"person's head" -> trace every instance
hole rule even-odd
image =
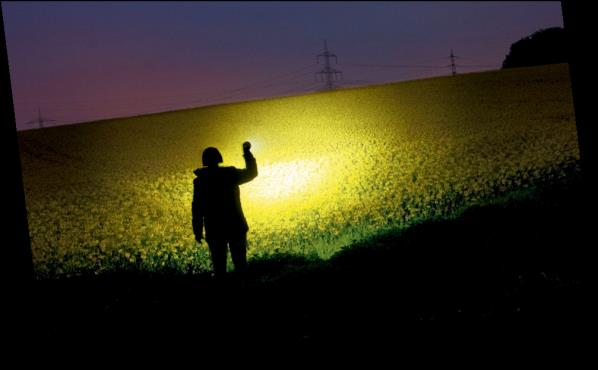
[[[207,147],[203,152],[202,156],[202,160],[203,166],[210,167],[217,167],[219,163],[223,162],[222,156],[218,149],[213,147]]]

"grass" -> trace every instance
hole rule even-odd
[[[287,343],[345,341],[365,341],[402,337],[407,326],[422,321],[461,322],[508,322],[581,325],[592,316],[589,306],[590,246],[586,240],[591,220],[587,219],[584,206],[585,195],[577,180],[516,194],[465,210],[453,219],[428,220],[401,231],[379,235],[346,247],[327,260],[298,254],[281,253],[251,260],[249,275],[244,285],[233,279],[218,285],[207,275],[148,274],[143,272],[116,272],[97,277],[36,281],[34,299],[28,307],[36,312],[31,317],[32,331],[41,337],[111,338],[119,332],[117,340],[149,341],[192,334],[193,340],[209,342],[243,340],[248,343]]]

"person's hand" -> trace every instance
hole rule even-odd
[[[243,150],[244,152],[249,151],[251,147],[251,143],[248,141],[247,141],[243,143]]]

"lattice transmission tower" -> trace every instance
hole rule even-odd
[[[334,58],[336,64],[338,63],[338,59],[336,55],[329,52],[326,40],[324,40],[324,52],[316,56],[317,62],[319,65],[320,58],[324,58],[324,68],[320,71],[315,73],[315,77],[317,82],[325,82],[325,90],[331,90],[335,88],[334,82],[342,78],[342,71],[340,71],[331,67],[330,59]]]
[[[38,116],[36,119],[26,122],[26,124],[38,124],[39,129],[44,127],[43,124],[47,122],[56,122],[55,120],[49,119],[44,118],[41,113],[41,110],[38,106]]]

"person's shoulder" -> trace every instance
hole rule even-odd
[[[205,166],[204,168],[199,168],[193,171],[194,175],[197,176],[193,179],[193,183],[196,184],[199,182],[202,177],[205,177],[206,170]]]
[[[227,166],[223,167],[211,168],[205,167],[194,170],[194,174],[196,175],[195,181],[203,177],[211,177],[216,175],[217,176],[222,174],[226,174],[233,173],[237,170],[234,166]]]

